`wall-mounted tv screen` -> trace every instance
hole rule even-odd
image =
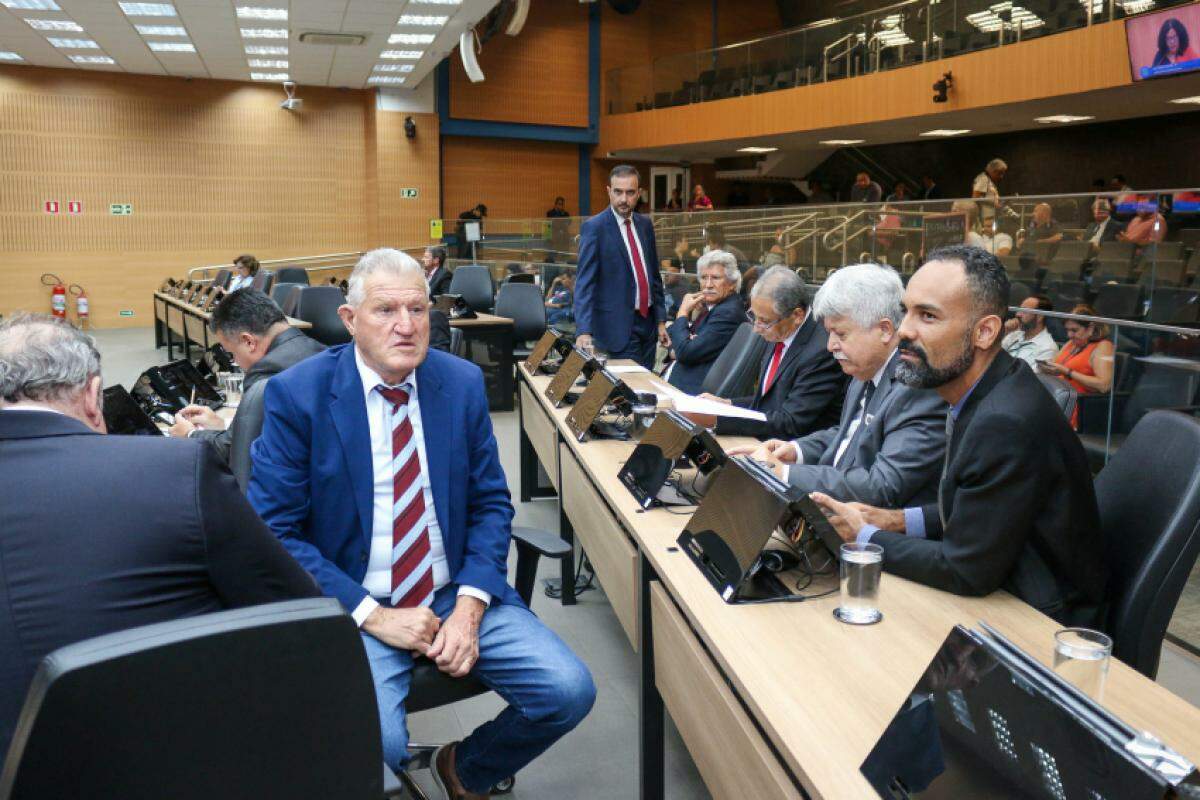
[[[1126,31],[1132,75],[1134,81],[1200,70],[1200,4],[1191,4],[1126,19]]]

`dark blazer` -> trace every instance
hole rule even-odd
[[[719,356],[741,323],[745,321],[745,307],[738,293],[734,293],[708,311],[698,325],[685,318],[677,318],[667,328],[675,358],[675,366],[671,368],[669,383],[690,394],[698,394],[709,369]]]
[[[453,274],[445,266],[439,265],[432,275],[428,280],[430,297],[434,297],[448,293]]]
[[[212,449],[196,441],[166,438],[98,435],[73,418],[51,412],[0,410],[0,557],[0,754],[6,751],[29,684],[41,658],[57,648],[105,633],[232,608],[319,595],[317,587],[259,520]]]
[[[865,419],[857,428],[840,461],[834,466],[836,451],[853,421],[861,416],[860,405],[868,384],[854,379],[848,388],[839,425],[809,435],[797,441],[804,461],[789,469],[788,482],[806,492],[821,491],[843,501],[856,501],[879,507],[895,508],[934,502],[945,449],[945,417],[947,405],[934,391],[913,389],[894,379],[894,372],[899,359],[893,353],[867,406]]]
[[[1116,240],[1117,234],[1123,230],[1125,226],[1121,222],[1110,216],[1107,221],[1105,229],[1100,238],[1100,243]],[[1093,221],[1086,227],[1081,239],[1084,241],[1090,241],[1095,235],[1100,223]]]
[[[847,379],[840,367],[826,348],[828,336],[823,326],[809,313],[783,357],[775,380],[765,395],[761,395],[762,385],[773,354],[773,345],[768,345],[760,366],[753,395],[731,399],[734,405],[759,410],[767,415],[765,422],[736,418],[718,418],[717,434],[792,439],[838,424]]]
[[[450,353],[451,347],[451,327],[448,316],[443,312],[437,309],[430,309],[429,315],[430,319],[430,332],[429,347]]]
[[[297,560],[315,577],[326,595],[337,598],[350,612],[368,595],[362,583],[368,564],[371,543],[374,495],[370,434],[362,386],[351,343],[334,347],[273,378],[267,385],[263,432],[252,447],[253,468],[249,491],[250,502]],[[520,598],[507,583],[507,563],[513,510],[489,415],[482,372],[476,365],[433,349],[416,371],[417,390],[435,510],[442,533],[451,582],[475,587],[491,594],[496,602],[520,604]]]
[[[966,400],[949,443],[949,463],[940,485],[947,523],[943,530],[936,501],[922,508],[927,537],[921,538],[879,530],[871,539],[885,548],[884,568],[901,576],[957,594],[984,595],[1002,587],[1062,623],[1093,626],[1101,620],[1108,573],[1103,554],[1098,511],[1088,460],[1080,442],[1056,403],[1026,364],[1001,350]]]
[[[574,311],[577,334],[591,334],[600,348],[610,351],[620,351],[627,345],[637,314],[634,308],[636,289],[632,265],[626,248],[624,234],[611,207],[606,207],[603,211],[585,221],[580,228],[577,277],[574,295]],[[633,223],[642,248],[650,291],[650,318],[656,324],[666,320],[664,294],[652,223],[648,217],[634,212]]]
[[[257,430],[261,425],[261,413],[243,414],[246,396],[258,381],[264,380],[319,352],[325,350],[325,346],[296,328],[288,328],[277,335],[262,358],[246,373],[243,382],[243,396],[233,420],[225,430],[218,431],[202,430],[197,432],[193,438],[205,440],[216,449],[221,459],[230,464],[239,483],[244,490],[248,476],[248,453],[242,453],[241,470],[234,465],[231,453],[231,446],[235,437],[234,426],[245,427],[248,423],[257,422],[257,425],[250,425],[254,435],[249,439],[257,438]],[[238,438],[247,435],[248,431],[239,431]]]

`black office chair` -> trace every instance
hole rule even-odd
[[[228,269],[220,269],[216,274],[212,281],[213,286],[223,289],[227,289],[232,277],[232,272]]]
[[[753,393],[754,382],[757,378],[760,363],[766,347],[765,341],[755,333],[750,323],[741,323],[707,373],[701,387],[701,392],[707,392],[719,397],[729,398]]]
[[[310,285],[309,277],[306,268],[288,267],[279,269],[276,280],[281,283],[296,283],[306,285]]]
[[[438,670],[435,664],[422,657],[414,662],[409,693],[406,703],[406,714],[413,714],[447,705],[491,691],[472,676],[459,679],[452,678]],[[513,526],[512,536],[518,555],[514,587],[524,603],[531,607],[540,556],[561,559],[571,552],[571,546],[558,536],[545,531]],[[387,787],[384,797],[397,797],[402,790],[406,790],[417,800],[429,800],[408,772],[432,768],[432,757],[441,745],[419,744],[409,741],[410,762],[407,770],[398,775],[399,784]],[[493,787],[493,793],[504,793],[510,790],[514,779],[510,778]]]
[[[1096,296],[1093,304],[1098,316],[1122,319],[1140,319],[1143,312],[1143,287],[1137,284],[1117,283],[1104,283],[1096,287]]]
[[[535,285],[526,283],[506,283],[501,285],[495,300],[495,316],[513,319],[513,355],[514,361],[527,357],[531,351],[528,343],[541,337],[545,333],[547,325],[544,301],[540,288]]]
[[[1077,401],[1077,391],[1065,380],[1056,376],[1047,375],[1039,372],[1035,375],[1051,395],[1062,410],[1068,421],[1072,417]]]
[[[294,316],[295,304],[298,295],[298,291],[306,286],[305,284],[281,282],[274,284],[270,292],[271,299],[277,304],[286,316]]]
[[[320,598],[257,606],[130,629],[62,647],[43,659],[29,689],[0,778],[0,800],[59,798],[170,798],[177,800],[286,797],[295,800],[377,800],[383,792],[382,753],[375,689],[357,626],[334,599]],[[319,741],[319,757],[314,757],[314,742]]]
[[[345,304],[345,296],[337,286],[304,286],[294,291],[295,303],[294,316],[313,325],[304,332],[324,345],[331,346],[350,342],[352,338],[337,312],[339,307]]]
[[[465,301],[477,312],[490,312],[493,306],[495,291],[493,279],[488,268],[481,265],[465,265],[456,268],[453,273],[448,293],[462,295]]]
[[[1195,454],[1200,451],[1200,420],[1174,411],[1155,411],[1145,415],[1096,479],[1095,486],[1110,574],[1109,593],[1111,605],[1106,629],[1113,638],[1113,655],[1153,680],[1156,676],[1164,634],[1200,549],[1200,475]]]
[[[274,283],[274,273],[270,270],[266,270],[260,268],[252,280],[250,285],[252,289],[269,294]]]
[[[449,352],[453,355],[463,358],[465,357],[465,338],[462,330],[458,328],[451,328],[450,335],[450,347]]]

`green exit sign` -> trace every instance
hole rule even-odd
[[[114,203],[110,205],[110,215],[132,215],[133,211],[132,204],[124,203]]]
[[[133,310],[119,310],[119,316],[126,317],[131,317],[135,315]]]
[[[400,197],[404,199],[414,199],[418,198],[418,188],[402,188],[400,191]]]

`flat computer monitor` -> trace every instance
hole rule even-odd
[[[103,414],[108,434],[125,435],[162,436],[162,432],[142,407],[138,404],[122,385],[115,385],[103,389]]]
[[[1124,20],[1132,77],[1134,81],[1170,76],[1200,70],[1200,4],[1177,6],[1153,13],[1134,16]]]

